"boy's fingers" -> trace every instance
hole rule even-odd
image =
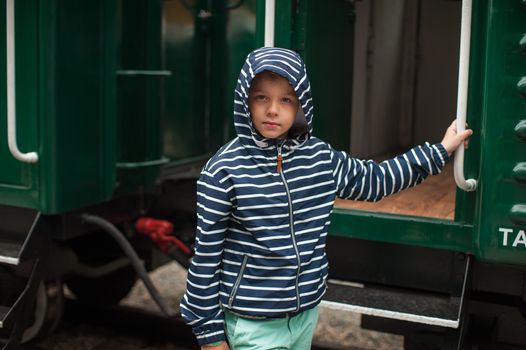
[[[469,129],[462,131],[463,132],[457,134],[457,137],[462,141],[464,141],[465,145],[469,138],[473,133],[474,132],[470,129]]]

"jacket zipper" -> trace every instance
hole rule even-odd
[[[295,312],[299,311],[300,307],[299,285],[299,275],[301,263],[299,252],[296,241],[295,236],[293,219],[292,202],[290,193],[288,185],[286,179],[282,170],[282,144],[278,146],[278,152],[277,161],[278,159],[277,169],[282,179],[286,192],[288,200],[289,214],[289,223],[291,230],[291,236],[293,245],[297,259],[298,266],[296,275],[295,288],[296,292],[297,304]]]
[[[228,307],[231,308],[235,298],[239,286],[242,279],[247,262],[248,258],[248,255],[244,255],[243,261],[240,270],[239,274],[233,287],[232,290],[231,294],[228,301]]]

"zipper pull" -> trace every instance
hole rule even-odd
[[[281,173],[282,167],[282,162],[283,158],[281,152],[281,147],[278,148],[277,163],[277,172],[280,173]]]

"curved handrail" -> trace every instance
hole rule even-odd
[[[265,0],[265,15],[264,38],[264,47],[274,47],[275,23],[275,0]]]
[[[16,115],[15,74],[15,49],[14,8],[14,0],[6,0],[6,43],[7,79],[7,125],[8,143],[9,149],[14,158],[20,161],[28,163],[38,163],[38,155],[36,152],[22,153],[18,148],[16,132]]]
[[[458,82],[457,105],[456,124],[457,122],[457,132],[465,131],[467,107],[470,51],[471,29],[472,0],[462,0],[462,7],[461,33],[460,44],[459,73]],[[464,174],[464,147],[463,142],[455,152],[454,165],[454,175],[457,186],[461,189],[468,192],[473,191],[477,188],[477,180],[473,179],[465,179]]]

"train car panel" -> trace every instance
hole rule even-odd
[[[16,132],[18,147],[22,152],[41,151],[39,140],[38,97],[38,27],[38,5],[32,1],[19,1],[17,5],[15,15],[15,39],[16,69],[15,73],[16,87]],[[7,69],[0,70],[2,84],[0,88],[0,105],[3,111],[0,115],[0,140],[2,140],[0,150],[0,162],[2,170],[0,174],[0,203],[36,208],[40,206],[39,191],[40,187],[39,178],[40,165],[24,163],[14,158],[8,147],[7,108]],[[0,53],[4,67],[6,66],[6,7],[3,6],[0,15],[0,34],[2,41]]]
[[[526,159],[526,143],[517,134],[516,128],[526,116],[526,97],[520,89],[521,80],[526,74],[526,55],[519,44],[526,30],[526,10],[523,5],[516,1],[500,1],[492,3],[493,7],[487,18],[487,45],[484,54],[484,95],[481,100],[485,101],[482,117],[483,122],[482,129],[482,152],[484,156],[481,160],[480,187],[478,197],[480,209],[477,219],[476,254],[481,260],[518,265],[526,268],[526,226],[525,213],[526,185],[517,173]]]
[[[114,196],[138,193],[151,193],[158,177],[160,166],[168,162],[168,158],[164,156],[160,137],[162,125],[164,94],[163,88],[166,82],[176,78],[164,65],[162,45],[162,16],[163,12],[162,1],[120,1],[116,18],[117,34],[117,61],[114,75],[116,87],[116,136],[117,141],[116,156],[117,175]]]
[[[23,149],[36,148],[40,156],[39,163],[30,165],[21,164],[3,149],[0,156],[9,171],[1,173],[4,185],[0,188],[0,202],[7,204],[16,204],[38,209],[44,213],[56,213],[107,200],[113,191],[114,177],[114,140],[111,136],[114,132],[113,118],[107,118],[112,109],[114,56],[108,43],[114,37],[106,15],[113,8],[106,2],[84,2],[76,4],[58,1],[28,2],[16,2],[15,10],[17,35],[16,39],[19,49],[16,54],[17,76],[17,103],[18,133],[21,137]],[[2,135],[6,134],[3,122]]]
[[[325,2],[311,1],[298,1],[294,19],[294,36],[293,47],[303,58],[307,67],[312,86],[312,92],[315,103],[315,117],[313,121],[314,134],[322,139],[328,141],[335,149],[349,150],[351,142],[350,138],[351,126],[351,104],[353,73],[354,26],[355,22],[354,5],[349,2],[333,0]],[[330,17],[331,21],[323,21],[319,19]],[[334,47],[339,47],[335,51]]]
[[[40,42],[41,72],[39,89],[42,126],[41,133],[47,161],[42,164],[46,170],[42,175],[41,195],[44,213],[56,213],[77,208],[109,199],[113,191],[115,174],[115,144],[114,95],[115,54],[113,50],[115,33],[114,23],[115,3],[103,1],[84,1],[77,3],[50,0],[42,3],[40,9]]]

